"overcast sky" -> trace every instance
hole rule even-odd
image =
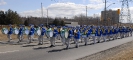
[[[93,16],[94,14],[99,15],[100,15],[101,11],[104,10],[104,0],[0,0],[0,10],[4,10],[5,11],[9,9],[13,9],[11,10],[16,11],[21,15],[19,16],[30,16],[39,17],[43,16],[41,14],[41,4],[42,2],[44,17],[48,16],[47,15],[47,8],[48,10],[48,15],[51,17],[66,17],[71,18],[73,16],[81,14],[85,15],[86,13],[86,5],[87,7],[87,11],[88,9],[87,14],[89,16]],[[122,5],[120,1],[118,0],[107,0],[107,6],[108,8],[106,9],[111,9],[118,10],[116,9],[121,8],[121,4]],[[128,2],[130,3],[129,6],[131,11],[132,17],[133,15],[133,2]],[[111,3],[115,3],[116,4],[114,4]],[[109,4],[113,4],[112,5],[111,5]]]

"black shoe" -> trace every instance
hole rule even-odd
[[[96,42],[99,43],[100,43],[100,41]]]
[[[75,47],[78,48],[78,46]]]
[[[43,45],[40,43],[38,43],[38,45]]]
[[[69,49],[69,47],[66,47],[66,49]]]
[[[54,45],[49,46],[52,47],[54,47]]]
[[[87,46],[87,44],[83,44],[86,46]]]

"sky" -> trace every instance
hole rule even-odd
[[[102,11],[104,10],[105,2],[104,2],[105,0],[0,0],[0,10],[7,11],[9,9],[13,10],[14,11],[18,11],[16,12],[20,14],[20,16],[25,17],[31,16],[36,17],[42,17],[41,3],[42,3],[43,11],[43,17],[47,17],[47,10],[48,12],[48,16],[51,17],[63,17],[72,18],[74,16],[79,15],[81,14],[86,15],[86,5],[87,7],[87,16],[100,16],[101,12]],[[122,0],[107,0],[107,10],[111,9],[116,10],[119,8],[121,8],[122,3],[120,1]],[[133,16],[133,4],[132,4],[133,2],[133,1],[131,2],[129,2],[129,6],[131,14],[132,14],[131,16]],[[114,4],[111,3],[116,3]],[[133,20],[133,17],[131,17],[132,18]]]

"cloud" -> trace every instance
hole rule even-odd
[[[49,16],[54,18],[55,17],[69,17],[70,18],[76,15],[83,14],[87,13],[86,12],[86,6],[87,6],[89,11],[90,7],[92,9],[96,9],[97,10],[103,8],[104,4],[103,3],[99,3],[99,2],[96,4],[91,4],[85,5],[81,4],[77,4],[69,2],[65,3],[56,3],[52,4],[47,7],[43,7],[43,11],[45,18],[47,15],[47,8],[48,10],[48,14]],[[21,12],[20,15],[23,16],[28,16],[41,17],[41,9],[36,9],[38,10],[33,10]]]
[[[0,5],[4,5],[7,4],[4,0],[0,0]]]

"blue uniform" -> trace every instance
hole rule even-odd
[[[22,35],[24,30],[24,28],[22,26],[19,30],[19,31],[18,35]]]
[[[91,34],[91,29],[89,29],[87,35],[88,38]]]
[[[96,36],[101,36],[102,31],[99,29],[97,29],[96,32]]]
[[[59,34],[58,33],[57,29],[54,29],[53,33],[54,31],[53,36],[54,37],[55,37]]]
[[[105,36],[107,35],[108,31],[107,29],[103,29],[102,31],[102,35]]]
[[[29,35],[34,35],[35,29],[32,27],[30,30]]]
[[[69,33],[68,38],[72,38],[73,33],[72,30],[69,30],[68,33]]]
[[[75,34],[75,39],[80,39],[80,31],[77,31],[76,36]]]
[[[12,34],[13,32],[13,28],[11,27],[8,33],[8,34]]]
[[[41,31],[41,35],[44,35],[46,31],[44,27],[43,27]]]

